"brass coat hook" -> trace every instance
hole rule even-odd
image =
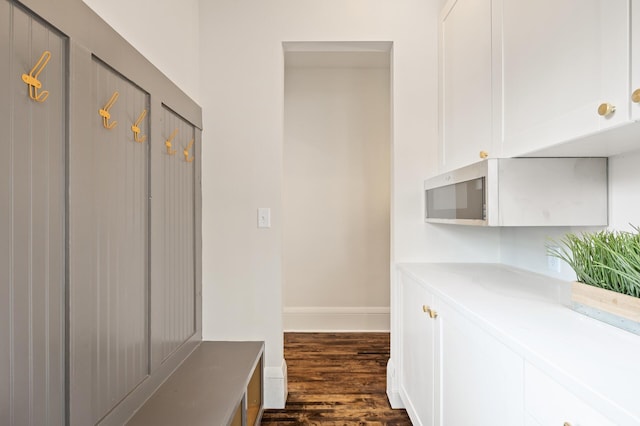
[[[189,151],[191,148],[194,142],[194,139],[192,139],[186,148],[183,150],[183,154],[186,162],[193,162],[194,158],[192,155],[190,159],[189,156]]]
[[[111,116],[109,112],[110,108],[114,105],[117,100],[119,96],[119,92],[115,91],[110,99],[103,108],[99,110],[99,114],[103,119],[103,126],[107,129],[113,129],[117,125],[117,121],[112,121],[114,122],[109,123]]]
[[[45,67],[51,58],[51,53],[48,51],[44,51],[38,61],[28,74],[22,74],[22,81],[27,84],[29,88],[29,97],[33,100],[42,103],[47,99],[49,92],[45,91],[38,93],[38,90],[42,88],[42,84],[39,80],[38,77]]]
[[[140,128],[138,127],[146,115],[148,110],[144,109],[136,121],[131,127],[132,132],[133,130],[134,137],[134,141],[139,143],[143,143],[146,140],[147,136],[145,135],[141,137],[139,136],[140,130]]]
[[[178,128],[176,128],[171,135],[165,142],[166,149],[166,153],[169,155],[174,155],[177,151],[172,149],[172,142],[176,135],[178,131]]]

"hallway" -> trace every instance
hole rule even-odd
[[[284,344],[284,353],[288,368],[288,385],[289,393],[285,410],[266,410],[263,417],[262,425],[412,425],[405,410],[394,410],[390,408],[386,395],[386,364],[389,357],[389,333],[285,333]]]

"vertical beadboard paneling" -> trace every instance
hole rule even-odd
[[[10,424],[12,420],[11,377],[11,315],[12,297],[11,293],[12,281],[12,212],[12,155],[13,127],[11,123],[12,86],[13,82],[10,77],[13,66],[11,39],[12,26],[11,22],[12,8],[8,2],[3,0],[0,4],[0,99],[5,100],[0,103],[0,126],[5,129],[7,133],[0,141],[0,150],[5,154],[0,156],[0,422]]]
[[[195,162],[187,162],[183,152],[196,136],[194,126],[166,107],[163,111],[163,139],[167,140],[174,130],[179,129],[172,143],[172,149],[176,151],[172,156],[165,151],[162,160],[163,177],[161,185],[163,204],[162,219],[163,225],[162,244],[157,245],[163,252],[163,282],[160,290],[163,296],[163,315],[161,329],[161,359],[165,359],[172,353],[195,332],[195,277],[194,250],[195,244],[194,205]],[[188,152],[190,158],[195,154],[195,142]]]
[[[0,383],[0,425],[62,425],[65,420],[65,364],[64,357],[65,321],[65,157],[66,135],[66,39],[30,14],[12,3],[1,0],[0,18],[2,22],[0,78],[2,82],[0,124],[5,132],[0,144],[2,150],[0,196],[0,275]],[[21,75],[30,71],[45,50],[51,51],[51,59],[39,76],[43,90],[49,91],[49,96],[43,104],[29,100],[27,86],[21,81]]]
[[[139,113],[149,105],[148,95],[95,58],[93,64],[95,107],[93,174],[95,188],[92,201],[95,209],[95,234],[88,237],[86,243],[93,246],[95,260],[94,283],[96,288],[95,313],[95,326],[92,395],[94,423],[99,421],[149,374],[148,332],[148,192],[149,149],[148,140],[143,143],[134,142],[131,128]],[[116,90],[120,95],[110,110],[111,122],[118,122],[112,130],[104,128],[98,110],[104,107]],[[148,134],[148,119],[139,125],[143,134]]]

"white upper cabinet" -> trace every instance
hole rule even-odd
[[[630,29],[629,0],[494,0],[494,36],[501,40],[502,56],[494,55],[494,67],[502,72],[502,117],[502,149],[505,156],[514,156],[528,153],[564,142],[590,135],[628,122],[630,103],[629,76],[630,61],[629,37]]]
[[[449,0],[443,8],[440,21],[440,150],[439,165],[441,173],[478,161],[482,150],[490,157],[541,156],[611,156],[640,149],[640,21],[640,0]]]
[[[440,154],[439,162],[440,171],[446,171],[481,160],[480,152],[484,151],[491,156],[496,156],[492,146],[492,132],[491,47],[492,43],[491,30],[491,0],[452,0],[446,4],[441,15],[440,26]]]

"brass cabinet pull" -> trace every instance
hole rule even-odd
[[[488,158],[489,155],[487,151],[482,150],[482,151],[479,152],[479,156],[481,159],[485,159]]]
[[[433,310],[427,305],[423,305],[422,308],[423,312],[428,313],[430,318],[433,319],[437,318],[438,314],[435,310]]]
[[[640,88],[638,89],[636,89],[632,94],[631,98],[632,102],[636,103],[640,103]]]
[[[599,105],[598,109],[598,113],[600,116],[607,117],[614,113],[616,109],[616,107],[615,106],[608,103],[603,103]]]
[[[564,425],[562,426],[570,426],[572,425],[568,422],[564,422]]]

